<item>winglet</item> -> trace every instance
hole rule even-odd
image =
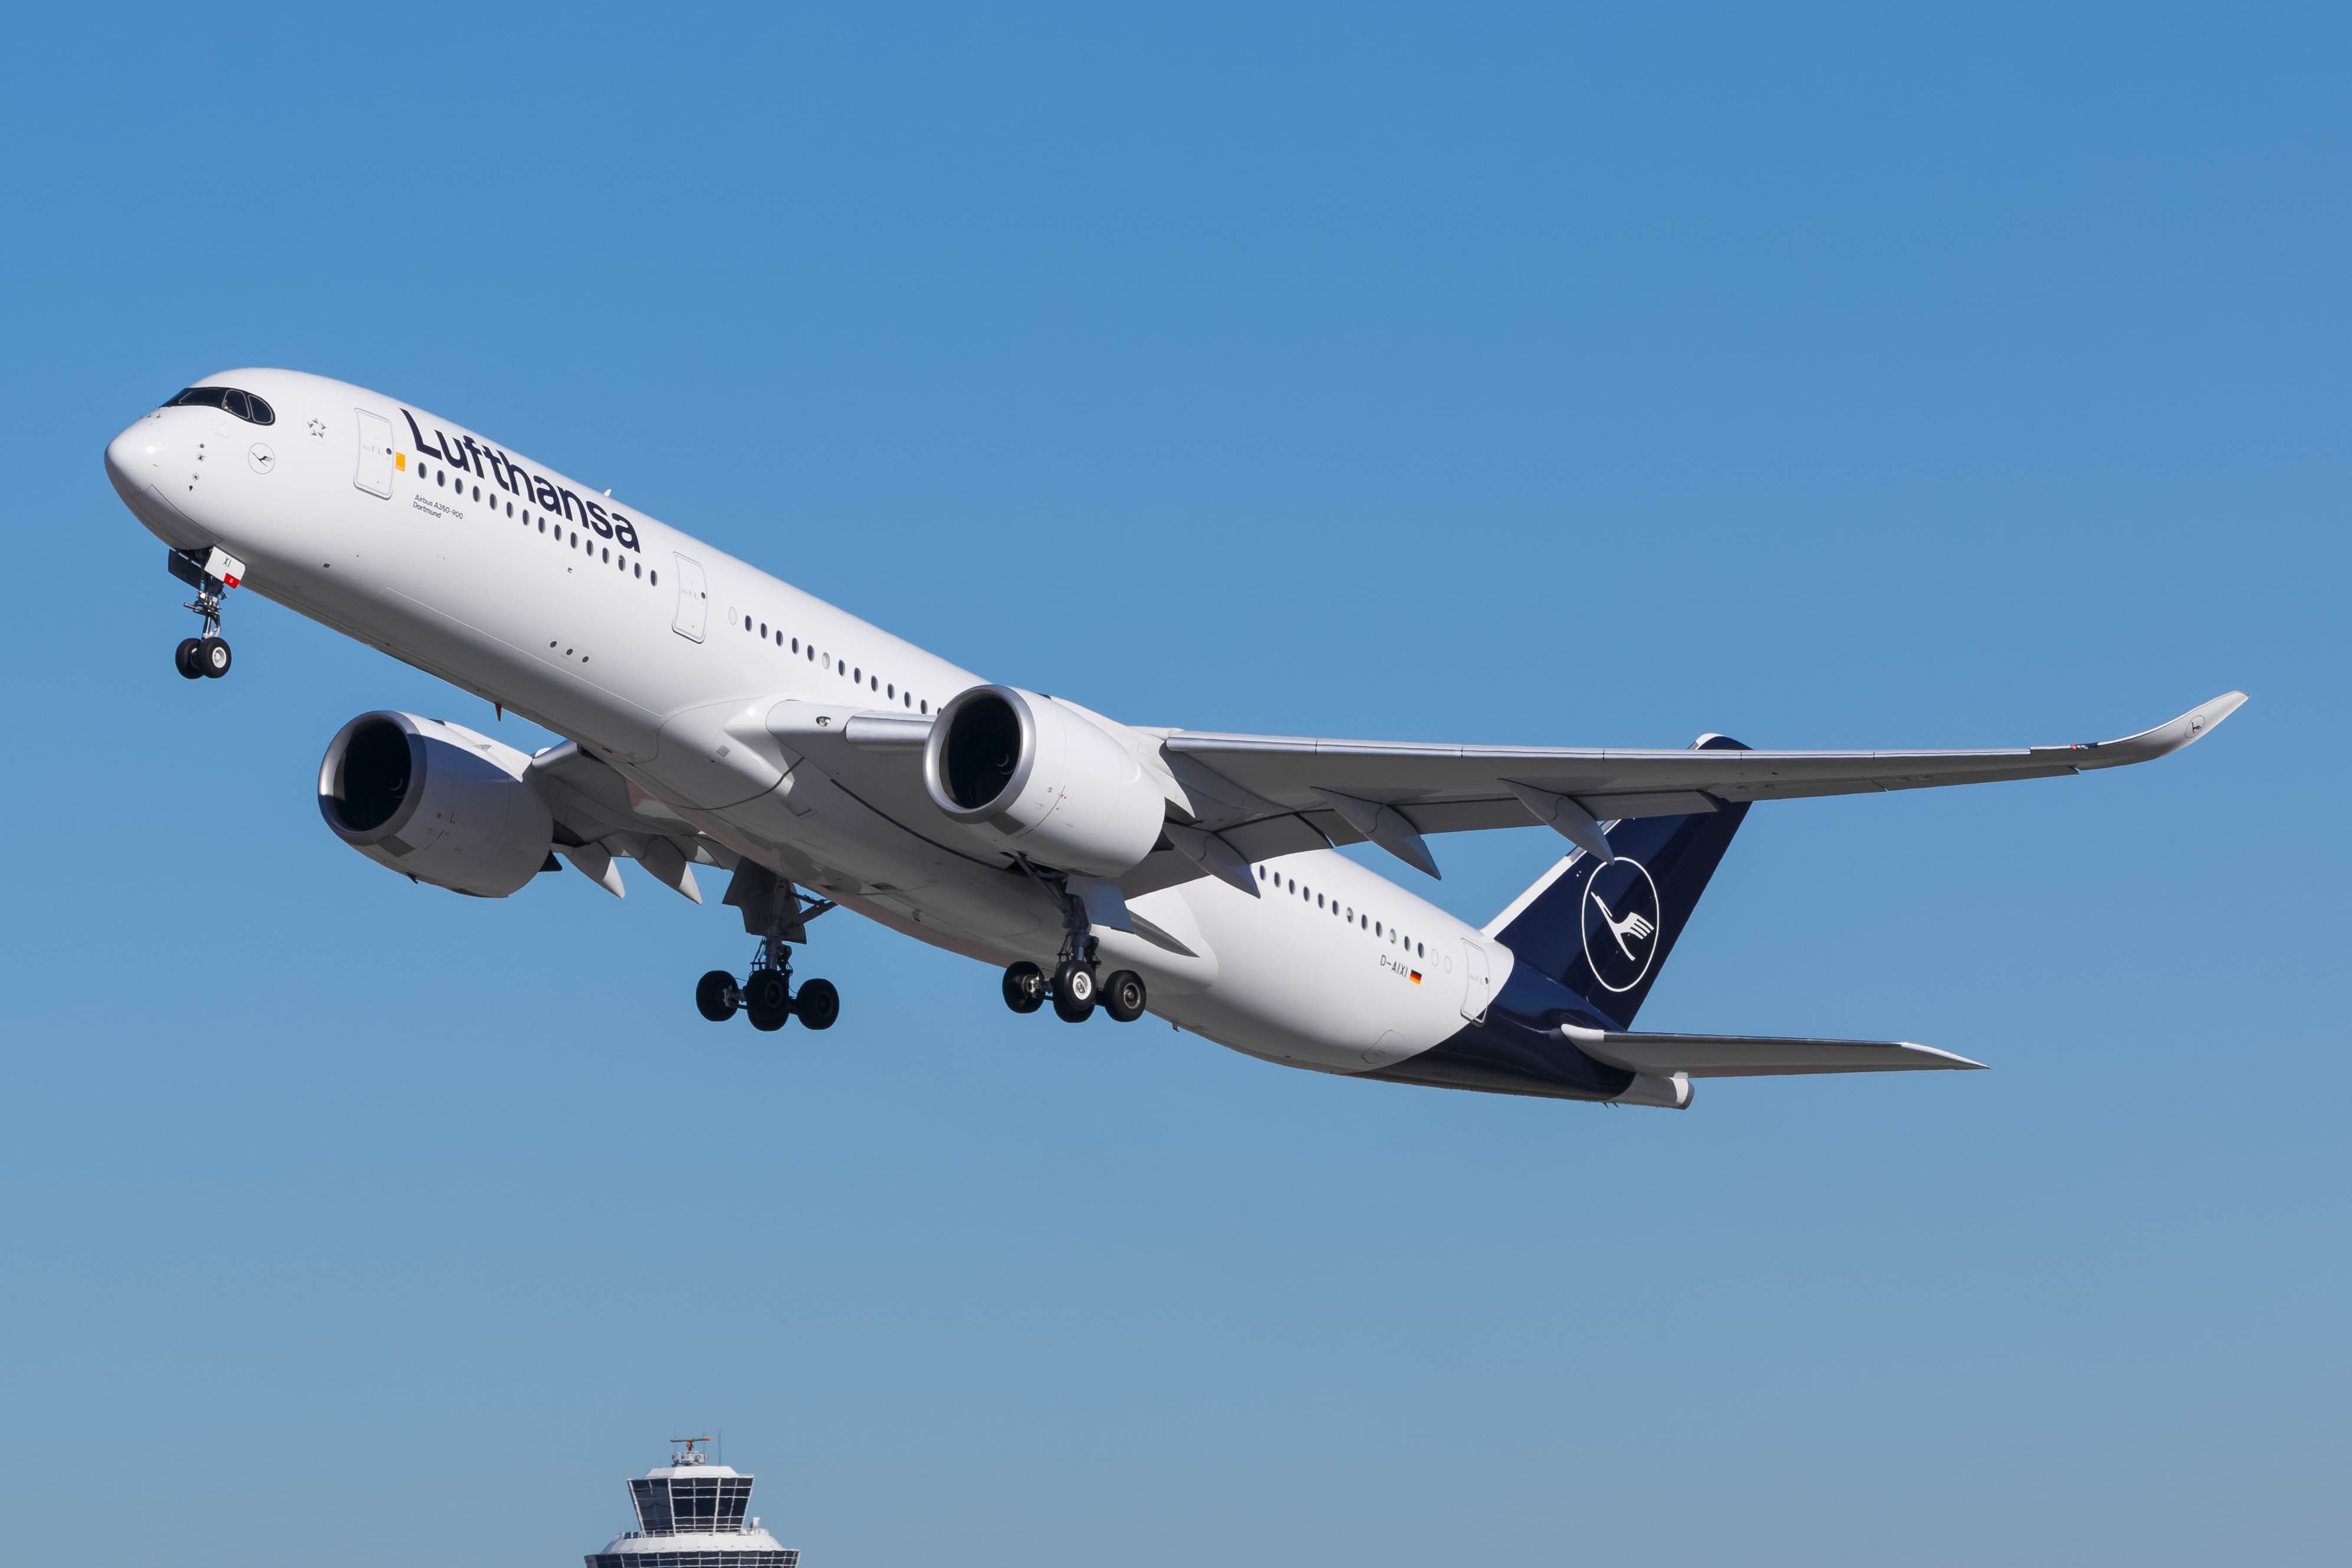
[[[2189,745],[2223,721],[2248,700],[2247,694],[2231,690],[2166,723],[2131,736],[2102,743],[2093,743],[2071,748],[2073,764],[2081,768],[2101,768],[2138,763],[2165,756]]]

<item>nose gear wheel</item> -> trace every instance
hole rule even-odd
[[[185,679],[217,678],[227,674],[233,662],[229,644],[220,634],[223,597],[233,582],[213,575],[207,569],[208,561],[173,549],[166,559],[171,574],[196,590],[194,598],[184,606],[201,617],[202,635],[184,640],[174,652],[175,667]],[[233,573],[243,570],[242,564],[232,562],[222,569]]]

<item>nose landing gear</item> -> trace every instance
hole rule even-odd
[[[202,636],[184,639],[175,650],[175,667],[185,679],[225,676],[232,665],[231,647],[220,635],[222,596],[239,583],[245,570],[244,564],[215,547],[203,559],[174,549],[168,553],[167,565],[171,574],[197,590],[194,600],[184,606],[200,616],[203,628]]]

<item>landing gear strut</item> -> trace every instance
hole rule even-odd
[[[805,923],[836,906],[828,900],[804,904],[796,889],[748,860],[739,867],[725,901],[742,909],[745,928],[760,936],[752,968],[740,986],[726,970],[706,972],[696,987],[696,1005],[703,1018],[724,1023],[739,1010],[746,1013],[754,1028],[764,1032],[780,1030],[795,1015],[808,1030],[826,1030],[837,1019],[841,1005],[836,988],[822,978],[805,980],[795,992],[792,986],[791,944],[806,942]]]
[[[216,548],[203,559],[174,549],[169,552],[166,564],[173,575],[195,589],[195,598],[184,606],[201,618],[202,635],[183,640],[175,651],[175,668],[187,679],[225,676],[232,665],[231,647],[220,635],[222,599],[227,590],[237,585],[244,570],[243,563]]]
[[[1114,1020],[1129,1023],[1142,1016],[1146,1004],[1145,982],[1131,970],[1115,970],[1107,980],[1098,979],[1099,939],[1093,935],[1084,901],[1069,891],[1066,877],[1034,866],[1024,858],[1018,862],[1021,869],[1058,904],[1063,913],[1064,939],[1050,985],[1040,966],[1027,961],[1016,962],[1004,971],[1002,989],[1008,1007],[1016,1013],[1034,1013],[1049,998],[1058,1018],[1072,1024],[1087,1020],[1100,999]]]

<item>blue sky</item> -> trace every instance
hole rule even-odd
[[[134,1531],[190,1565],[366,1564],[576,1562],[625,1517],[620,1478],[709,1427],[810,1563],[1792,1563],[2332,1562],[2347,1531],[2346,942],[2348,142],[2340,10],[2035,6],[1914,17],[1879,8],[969,10],[431,12],[50,8],[17,20],[6,67],[0,436],[16,558],[0,1026],[7,1043],[0,1505],[25,1561],[112,1565]],[[192,688],[169,668],[183,594],[101,476],[105,439],[192,378],[251,362],[323,371],[442,410],[972,666],[1141,723],[1540,744],[1998,745],[2120,735],[2236,685],[2255,700],[2212,739],[2158,767],[2080,779],[1759,810],[1644,1012],[1647,1026],[1907,1036],[1990,1061],[1987,1074],[1707,1085],[1685,1115],[1413,1091],[1282,1072],[1171,1031],[1011,1017],[989,972],[840,918],[809,958],[847,998],[830,1035],[711,1029],[691,1012],[693,977],[743,956],[731,912],[556,877],[487,904],[409,886],[334,842],[311,801],[318,754],[352,714],[404,706],[543,745],[529,727],[265,602],[234,601],[235,675]],[[1483,921],[1559,847],[1534,830],[1441,842],[1443,904]]]

